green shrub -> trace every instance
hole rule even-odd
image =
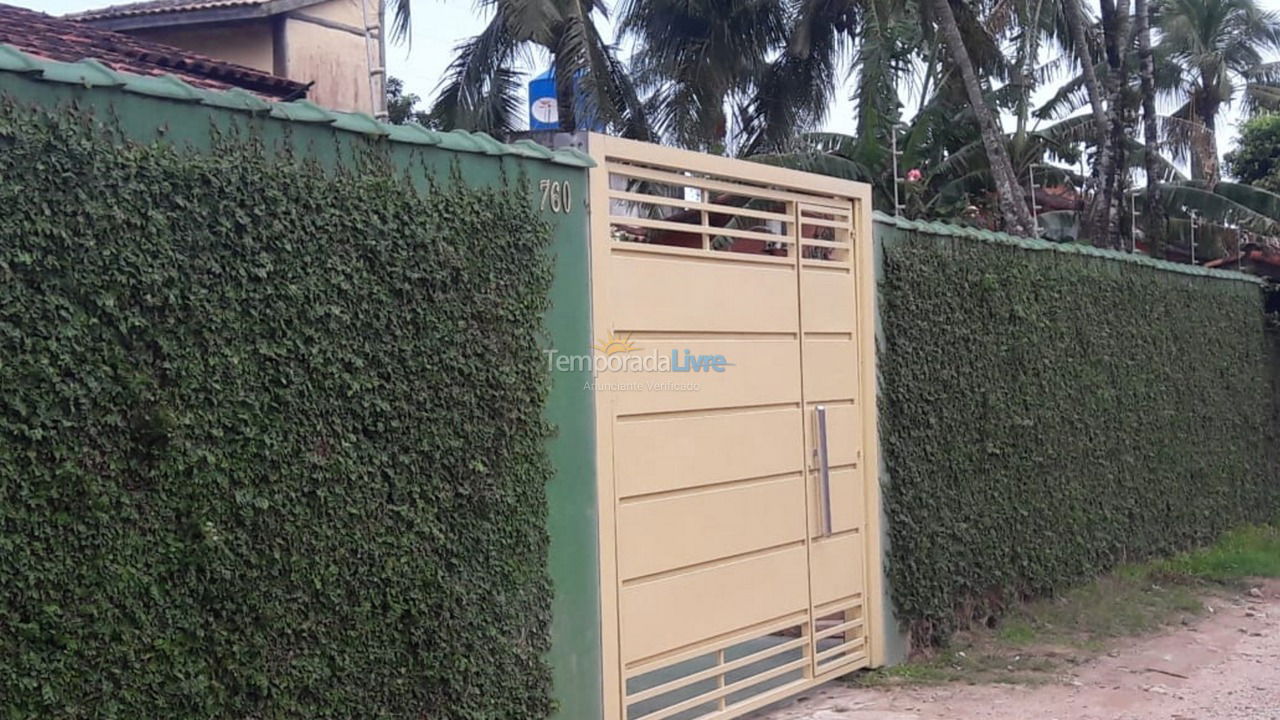
[[[544,488],[550,474],[542,409],[549,382],[537,343],[550,280],[549,231],[515,184],[468,188],[455,175],[419,194],[371,148],[360,166],[331,171],[268,151],[249,139],[225,140],[206,154],[125,142],[76,110],[40,111],[0,102],[0,519],[0,715],[12,718],[539,718],[549,711],[547,547]]]
[[[956,624],[987,616],[1017,597],[1051,593],[1065,584],[1135,560],[1210,543],[1229,526],[1271,519],[1280,502],[1271,456],[1271,401],[1259,288],[1250,282],[1193,276],[1123,261],[977,241],[915,236],[885,240],[881,308],[886,341],[881,356],[883,440],[889,476],[886,494],[891,546],[889,573],[898,614],[912,625],[916,642],[941,642]]]

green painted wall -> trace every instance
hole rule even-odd
[[[292,120],[273,117],[261,109],[251,112],[208,106],[207,101],[232,105],[233,95],[177,89],[180,100],[154,96],[173,89],[155,78],[129,80],[131,89],[106,85],[93,88],[67,79],[79,65],[35,63],[63,81],[49,82],[17,68],[24,60],[0,52],[0,99],[54,108],[72,103],[104,118],[114,118],[124,140],[142,142],[162,141],[199,150],[208,149],[215,134],[234,134],[258,141],[278,152],[302,157],[330,169],[362,160],[370,147],[380,150],[423,191],[431,177],[444,178],[456,166],[467,184],[528,183],[532,202],[542,206],[541,180],[568,184],[571,204],[567,212],[544,209],[544,216],[552,225],[556,277],[551,292],[552,306],[546,318],[546,346],[562,353],[585,354],[591,352],[585,162],[559,153],[555,162],[536,158],[532,149],[500,145],[488,138],[446,132],[438,146],[378,137],[389,130],[398,137],[412,137],[415,133],[376,124],[365,116],[329,113],[301,103],[275,107],[274,113],[292,115]],[[557,472],[548,489],[549,572],[554,586],[551,662],[559,719],[586,720],[601,717],[602,696],[593,403],[585,387],[588,373],[556,373],[545,414],[557,430],[548,450]],[[81,72],[96,78],[91,67]]]
[[[559,720],[591,720],[602,717],[601,637],[595,460],[595,426],[593,397],[586,388],[591,372],[554,372],[546,416],[559,429],[550,449],[556,474],[549,489],[550,571],[554,587],[551,660]],[[589,263],[586,208],[576,199],[569,214],[558,219],[552,246],[555,257],[555,278],[551,293],[552,308],[547,319],[549,346],[562,354],[584,355],[591,354]],[[586,172],[556,169],[564,175],[573,175],[571,198],[586,198]]]
[[[884,663],[889,666],[901,664],[907,660],[910,652],[910,640],[904,624],[898,618],[895,611],[889,574],[885,572],[882,577],[880,602],[886,610],[881,616],[881,627],[877,630],[884,647]],[[877,286],[877,300],[879,300],[879,287],[884,278],[884,247],[887,242],[899,241],[906,233],[891,224],[876,221],[873,225],[873,236],[874,280]],[[881,567],[888,569],[891,558],[890,518],[884,510],[884,502],[878,510],[880,518]],[[882,436],[878,432],[879,448],[879,480],[881,488],[881,498],[885,496],[890,477]],[[885,348],[884,324],[880,305],[878,301],[874,308],[874,328],[877,350]],[[883,380],[882,353],[878,352],[877,363],[877,396],[880,397]],[[881,405],[878,410],[883,413],[884,409]]]

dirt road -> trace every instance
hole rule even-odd
[[[751,720],[1280,720],[1280,582],[1268,582],[1253,595],[1208,602],[1214,611],[1198,622],[1158,636],[1137,639],[1074,669],[1053,683],[1032,687],[1004,685],[955,685],[877,689],[853,688],[834,682],[788,704],[754,716]]]

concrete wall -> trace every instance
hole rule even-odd
[[[284,40],[285,75],[291,79],[302,82],[315,82],[307,98],[320,106],[343,111],[357,111],[372,114],[374,106],[371,97],[369,70],[365,38],[343,30],[336,29],[293,17],[285,19]]]
[[[167,44],[214,58],[234,63],[270,73],[274,72],[272,25],[269,19],[209,25],[185,26],[128,30],[128,34],[147,40]]]
[[[362,29],[364,25],[364,16],[362,12],[360,0],[329,0],[328,2],[307,6],[290,14],[297,16],[303,15],[335,22]],[[377,0],[366,0],[368,5],[367,11],[371,20],[376,17],[377,7]]]
[[[369,58],[373,56],[375,66],[378,62],[376,47],[368,47],[364,35],[366,19],[371,23],[377,20],[377,0],[329,0],[323,3],[307,6],[290,13],[284,21],[283,40],[284,74],[292,80],[316,83],[308,96],[311,101],[328,108],[374,114],[380,103],[375,104],[374,96],[381,93],[381,84],[371,92]]]
[[[382,106],[382,85],[380,81],[371,88],[369,58],[379,63],[376,41],[366,46],[364,31],[366,20],[376,22],[377,0],[329,0],[281,15],[262,19],[157,28],[141,28],[125,31],[134,36],[167,44],[306,83],[314,83],[307,96],[309,100],[326,108],[375,114]],[[368,4],[367,13],[361,6],[362,1]]]

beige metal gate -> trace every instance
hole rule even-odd
[[[588,149],[599,165],[591,173],[593,329],[597,337],[596,374],[606,719],[731,718],[853,669],[879,663],[880,580],[869,188],[863,184],[591,134]]]

